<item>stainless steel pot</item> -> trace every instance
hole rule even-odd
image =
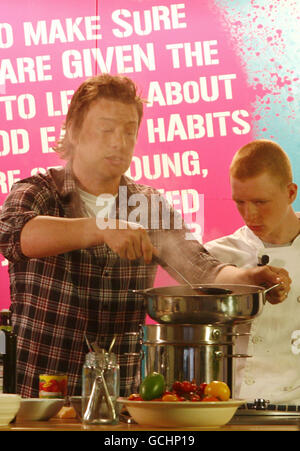
[[[153,320],[161,324],[236,324],[250,321],[260,314],[266,301],[266,293],[278,285],[266,289],[260,286],[244,285],[229,285],[225,284],[219,285],[204,284],[200,285],[193,285],[193,289],[188,286],[171,286],[141,290],[132,290],[145,298],[147,313]],[[198,286],[200,291],[202,287],[230,290],[231,294],[207,294],[203,289],[203,294],[197,290]]]
[[[154,371],[158,372],[164,375],[167,387],[170,389],[174,381],[179,380],[181,381],[186,380],[190,381],[195,380],[197,384],[214,380],[222,380],[228,384],[233,395],[234,389],[234,357],[249,357],[234,353],[235,339],[238,335],[231,326],[223,325],[217,326],[213,325],[169,324],[156,324],[143,326],[143,340],[142,378]]]

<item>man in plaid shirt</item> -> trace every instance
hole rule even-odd
[[[283,285],[272,293],[273,302],[281,302],[289,289],[290,279],[284,270],[266,267],[251,269],[242,269],[222,264],[207,253],[196,240],[185,240],[186,229],[183,222],[179,228],[178,215],[166,205],[166,201],[160,197],[160,215],[153,220],[151,202],[154,196],[160,196],[156,190],[136,183],[124,175],[130,165],[143,112],[143,101],[137,94],[135,84],[128,78],[105,74],[89,79],[80,86],[73,96],[65,124],[65,134],[55,149],[68,163],[60,170],[51,169],[45,174],[39,174],[16,183],[3,206],[0,221],[0,251],[9,261],[12,318],[14,329],[18,336],[17,369],[18,393],[25,397],[38,397],[38,378],[41,373],[68,373],[68,394],[75,395],[81,394],[81,371],[87,349],[85,339],[85,334],[91,342],[96,341],[100,347],[107,349],[114,335],[118,335],[113,351],[118,355],[121,371],[121,395],[125,396],[136,390],[139,382],[140,350],[139,329],[146,315],[143,299],[131,290],[153,287],[157,266],[151,258],[155,254],[167,255],[172,263],[184,262],[184,275],[193,283],[209,282],[228,283],[275,284],[280,279]],[[133,209],[128,200],[135,196],[147,201],[148,223],[142,227],[131,224],[127,219]],[[164,227],[163,208],[170,212],[169,227]],[[120,193],[125,193],[127,202],[125,215]],[[103,218],[103,210],[110,218]]]

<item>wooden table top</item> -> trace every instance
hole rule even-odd
[[[90,431],[115,432],[129,432],[156,431],[182,431],[188,433],[190,431],[300,431],[300,421],[297,421],[292,424],[285,424],[284,420],[278,424],[264,424],[264,420],[262,419],[260,424],[251,424],[251,417],[247,420],[247,424],[228,424],[219,428],[203,428],[199,427],[191,428],[162,428],[147,426],[143,426],[135,424],[129,425],[122,423],[115,425],[96,425],[98,426],[83,425],[78,419],[58,419],[54,418],[47,421],[28,421],[16,422],[4,427],[0,427],[0,431]]]

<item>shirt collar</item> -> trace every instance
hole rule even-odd
[[[75,178],[72,169],[71,164],[72,163],[68,162],[65,167],[64,172],[64,177],[63,184],[61,190],[61,195],[63,196],[67,196],[72,193],[77,192],[77,186]]]

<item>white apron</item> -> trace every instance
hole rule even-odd
[[[242,325],[238,327],[238,331],[251,333],[250,337],[241,337],[236,339],[236,352],[253,356],[247,359],[236,359],[236,379],[234,396],[253,402],[257,398],[262,398],[274,403],[300,404],[300,235],[295,239],[291,246],[276,247],[266,248],[258,237],[253,234],[245,225],[232,235],[204,244],[209,252],[224,262],[236,263],[239,267],[252,267],[256,265],[263,254],[268,255],[270,259],[269,265],[285,268],[289,273],[292,283],[288,297],[283,303],[275,305],[266,302],[262,312],[250,325]]]

